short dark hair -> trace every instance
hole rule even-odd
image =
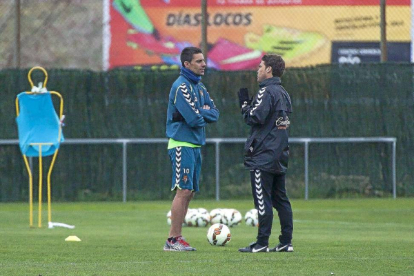
[[[274,77],[280,77],[283,75],[285,68],[285,63],[283,59],[280,55],[265,55],[261,58],[267,68],[269,65],[272,69],[272,73]]]
[[[202,53],[202,51],[200,48],[194,47],[187,47],[183,49],[181,53],[180,59],[183,67],[185,67],[184,64],[185,61],[191,62],[193,58],[193,55],[196,54]]]

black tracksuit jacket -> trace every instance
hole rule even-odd
[[[288,165],[289,150],[288,137],[288,129],[290,122],[288,115],[292,112],[292,107],[290,97],[286,90],[281,85],[281,81],[279,77],[273,77],[264,80],[259,84],[260,89],[251,104],[242,108],[242,113],[246,124],[251,125],[251,130],[250,135],[246,142],[244,150],[245,152],[245,167],[250,170],[257,169],[271,173],[278,174],[282,174],[286,173]]]

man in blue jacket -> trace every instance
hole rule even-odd
[[[292,240],[293,224],[292,210],[285,186],[285,175],[287,170],[289,154],[288,131],[290,124],[289,116],[292,111],[292,103],[289,95],[281,84],[281,78],[285,69],[285,63],[280,55],[264,55],[257,71],[257,78],[260,89],[253,99],[250,99],[246,87],[239,90],[239,101],[245,123],[251,127],[250,135],[246,142],[244,164],[246,168],[250,170],[251,184],[255,207],[258,211],[259,225],[256,241],[244,248],[239,248],[240,252],[256,253],[261,252],[293,252]],[[269,239],[272,230],[273,212],[273,206],[278,213],[281,229],[279,237],[279,244],[269,250]]]
[[[201,49],[194,47],[187,47],[182,50],[181,55],[182,68],[179,76],[172,86],[169,96],[166,127],[166,135],[169,139],[168,147],[168,151],[172,165],[172,183],[171,190],[176,192],[171,209],[171,226],[168,238],[164,247],[164,251],[195,251],[196,249],[183,239],[181,232],[184,219],[190,202],[193,197],[195,192],[199,191],[199,182],[201,167],[201,146],[205,144],[205,127],[207,123],[212,123],[217,121],[219,117],[219,112],[210,96],[206,88],[200,81],[205,72],[206,64]]]

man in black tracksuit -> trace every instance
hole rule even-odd
[[[285,175],[287,170],[289,153],[288,134],[288,128],[290,124],[289,116],[292,111],[291,101],[289,95],[281,85],[280,77],[284,74],[285,64],[281,56],[275,55],[264,55],[257,71],[257,78],[260,88],[256,96],[250,100],[246,87],[241,89],[238,94],[244,120],[251,128],[251,133],[245,145],[245,167],[250,170],[252,191],[255,207],[258,211],[259,224],[257,241],[244,248],[240,248],[239,252],[293,252],[292,242],[293,222],[291,205],[286,193],[285,182]],[[279,238],[279,244],[269,250],[269,238],[271,234],[273,218],[273,207],[277,209],[281,227],[281,234]]]

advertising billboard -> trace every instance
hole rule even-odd
[[[207,18],[208,26],[208,66],[220,70],[249,70],[256,69],[262,55],[266,53],[281,54],[289,67],[299,67],[339,61],[337,46],[349,43],[353,47],[359,43],[380,43],[380,13],[379,0],[232,0],[208,0]],[[104,39],[106,48],[104,69],[126,66],[180,65],[179,53],[186,46],[200,47],[201,39],[201,0],[107,0],[106,16],[109,26]],[[411,17],[410,0],[387,0],[387,41],[395,43],[410,45]],[[397,60],[402,60],[411,53],[404,53]],[[354,56],[346,56],[351,61]],[[405,52],[408,47],[401,47]]]

